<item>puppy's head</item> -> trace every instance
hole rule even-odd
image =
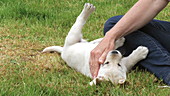
[[[107,56],[105,61],[104,64],[101,65],[100,68],[98,75],[91,83],[92,86],[94,82],[95,85],[97,82],[105,80],[110,81],[114,84],[123,84],[125,82],[126,78],[126,71],[125,66],[120,64],[120,62],[122,58],[122,56],[120,52],[116,50],[112,50],[114,51],[110,51]]]

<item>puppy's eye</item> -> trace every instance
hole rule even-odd
[[[122,66],[119,64],[118,62],[118,66]]]
[[[109,62],[104,63],[107,64],[109,64]]]

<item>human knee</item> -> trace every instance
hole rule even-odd
[[[107,32],[122,18],[122,15],[117,15],[119,16],[114,16],[110,18],[105,22],[104,27],[104,36],[106,33]]]

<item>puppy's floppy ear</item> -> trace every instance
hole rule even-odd
[[[97,78],[93,79],[94,80],[90,82],[91,87],[93,85],[99,84],[98,83],[104,79],[103,77],[95,77]]]
[[[96,85],[97,81],[97,78],[94,78],[90,83],[91,86]]]

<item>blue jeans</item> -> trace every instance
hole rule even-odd
[[[161,79],[162,79],[165,84],[170,85],[170,22],[156,20],[152,20],[151,22],[146,25],[142,28],[126,36],[125,35],[126,40],[124,46],[119,49],[124,51],[124,56],[128,56],[131,52],[139,46],[145,46],[149,49],[149,53],[146,59],[139,62],[137,65],[139,65],[145,68],[152,73],[156,75],[155,76]],[[104,34],[112,28],[122,17],[123,16],[114,16],[107,20],[104,27]]]

